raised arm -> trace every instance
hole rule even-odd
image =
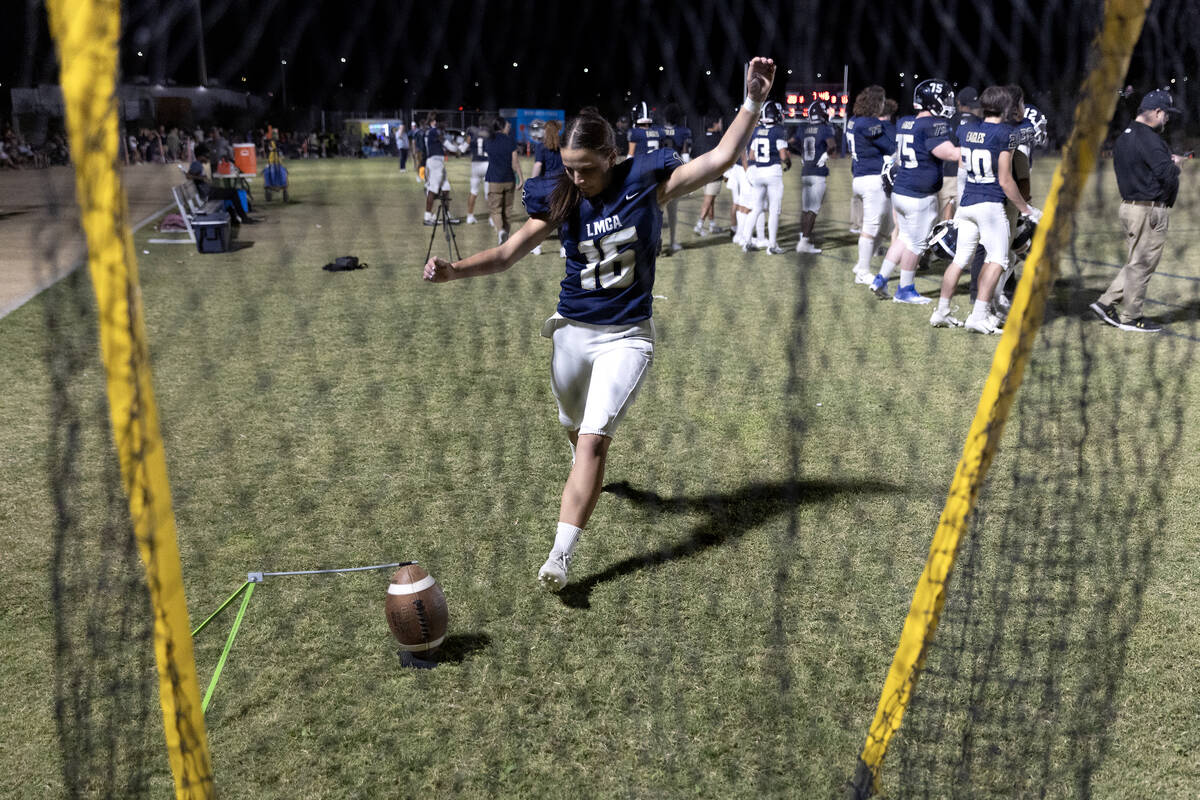
[[[662,204],[687,194],[721,176],[743,153],[757,123],[760,109],[770,90],[775,72],[775,64],[770,58],[756,57],[751,61],[747,71],[747,97],[734,120],[713,150],[675,169],[667,180],[659,185],[657,200]]]
[[[539,244],[551,233],[552,227],[546,220],[531,217],[524,225],[498,246],[475,254],[456,262],[452,262],[435,256],[430,258],[423,268],[423,278],[427,281],[439,283],[457,279],[493,274],[505,271]]]

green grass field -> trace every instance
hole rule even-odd
[[[849,178],[838,161],[818,228],[823,255],[797,257],[799,171],[788,172],[781,239],[789,255],[743,254],[722,238],[693,236],[698,197],[680,204],[681,254],[658,260],[655,368],[610,451],[608,483],[561,597],[540,593],[534,577],[550,545],[569,454],[548,386],[549,344],[537,331],[554,309],[561,266],[554,243],[500,276],[433,287],[419,280],[431,229],[420,226],[423,190],[391,160],[291,162],[291,204],[259,204],[266,221],[242,228],[236,253],[199,256],[192,247],[148,245],[149,227],[135,238],[191,617],[197,624],[245,580],[246,572],[344,567],[417,559],[441,581],[451,609],[451,637],[436,671],[402,670],[383,615],[387,572],[269,579],[257,589],[205,719],[220,794],[259,798],[503,797],[696,798],[832,797],[853,773],[997,340],[928,326],[928,310],[880,302],[849,279],[855,237],[846,232]],[[1200,506],[1199,257],[1191,246],[1200,204],[1190,171],[1147,310],[1170,327],[1162,336],[1120,333],[1085,315],[1123,258],[1110,164],[1089,189],[1027,380],[984,495],[915,706],[884,768],[893,796],[1141,798],[1200,796],[1192,739],[1200,719]],[[0,737],[0,797],[64,796],[69,781],[100,787],[106,762],[148,775],[150,797],[171,792],[149,650],[100,653],[142,689],[125,727],[140,745],[113,744],[96,718],[56,728],[55,696],[89,696],[87,658],[63,658],[63,638],[85,624],[145,626],[136,557],[100,559],[95,541],[122,529],[89,281],[80,273],[0,321],[5,391],[0,396],[2,572],[9,596],[0,607],[0,725],[21,735]],[[213,673],[234,609],[196,638],[202,690]],[[464,255],[495,241],[487,222],[456,228]],[[451,162],[455,213],[465,213],[466,161]],[[320,265],[350,253],[371,264],[362,272],[328,273]],[[1044,199],[1053,161],[1039,162],[1035,200]],[[918,289],[933,294],[939,275],[919,274]]]

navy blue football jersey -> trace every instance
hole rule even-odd
[[[827,123],[813,121],[799,126],[792,140],[799,152],[803,169],[803,176],[829,176],[829,170],[827,165],[818,165],[822,155],[828,152],[828,140],[836,136],[833,127]]]
[[[486,148],[487,137],[477,135],[472,139],[471,146],[472,162],[486,162],[488,159]]]
[[[1035,147],[1036,128],[1029,119],[1023,118],[1015,128],[1017,139],[1017,145],[1021,152],[1026,155],[1031,166],[1033,159],[1033,154]]]
[[[594,197],[581,199],[579,206],[560,227],[559,236],[566,253],[566,273],[561,283],[558,313],[565,318],[591,324],[606,325],[632,324],[649,318],[652,312],[652,295],[657,251],[661,240],[662,212],[657,201],[657,188],[683,163],[676,151],[664,148],[643,156],[630,157],[614,166],[610,186]],[[558,180],[538,177],[524,183],[523,201],[529,216],[548,215],[551,192]]]
[[[958,132],[961,152],[960,157],[960,168],[965,172],[966,180],[961,205],[966,206],[984,202],[1004,202],[1006,198],[997,176],[1000,153],[1007,151],[1012,152],[1017,148],[1019,137],[1017,131],[1009,124],[980,121],[963,125]]]
[[[783,125],[778,124],[769,126],[759,125],[754,129],[747,149],[750,165],[764,167],[781,164],[779,153],[780,148],[786,149],[787,137],[786,130]]]
[[[493,133],[486,141],[485,149],[488,155],[488,167],[485,180],[490,183],[502,183],[515,182],[515,175],[512,164],[512,153],[518,149],[515,141],[510,135],[502,133]]]
[[[629,139],[635,146],[634,156],[643,155],[656,151],[662,147],[662,130],[657,126],[652,126],[646,128],[636,127],[630,130]]]
[[[883,164],[883,157],[895,153],[895,142],[890,125],[874,117],[852,117],[847,123],[846,141],[852,160],[852,177],[880,174]]]
[[[544,144],[540,143],[536,146],[534,161],[536,162],[540,161],[543,165],[542,175],[549,176],[553,176],[564,172],[564,169],[560,151],[548,149]]]
[[[442,141],[442,134],[440,130],[431,126],[423,132],[423,149],[427,157],[444,156],[444,151]]]
[[[692,140],[692,134],[691,129],[683,125],[677,126],[671,126],[667,125],[660,128],[663,139],[662,146],[674,149],[680,152],[691,152],[690,144]]]
[[[892,193],[912,197],[923,197],[936,193],[941,189],[943,176],[940,160],[931,153],[938,145],[948,141],[951,133],[949,121],[941,117],[933,116],[913,117],[903,117],[898,123],[896,131],[896,150],[895,155],[898,169]]]

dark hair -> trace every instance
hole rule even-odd
[[[885,98],[885,93],[883,88],[877,85],[870,85],[862,90],[856,97],[853,109],[853,115],[863,117],[877,117],[881,115]]]
[[[492,129],[494,133],[502,133],[509,121],[503,117],[497,116],[492,123]]]
[[[984,117],[1000,117],[1004,119],[1008,117],[1010,108],[1013,104],[1011,91],[1009,87],[999,86],[989,86],[981,93],[979,102]]]
[[[671,102],[664,106],[662,114],[665,123],[670,126],[677,126],[681,124],[683,117],[682,111],[680,107],[677,103]]]
[[[559,151],[560,147],[559,134],[561,124],[556,120],[550,120],[545,123],[544,129],[543,144],[545,148],[554,151]]]
[[[614,130],[600,114],[582,113],[568,121],[564,129],[559,142],[561,148],[580,149],[590,150],[615,159],[619,154],[616,148]],[[558,226],[578,207],[582,196],[580,190],[564,170],[559,177],[550,195],[549,220],[552,225]]]
[[[897,101],[891,98],[886,98],[883,102],[882,111],[879,116],[884,116],[890,118],[896,115],[899,107]]]
[[[1006,117],[1004,121],[1014,124],[1020,123],[1023,117],[1020,106],[1024,104],[1024,93],[1020,86],[1013,84],[1005,87],[1009,92],[1011,100]]]

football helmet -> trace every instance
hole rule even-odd
[[[828,122],[830,115],[830,109],[828,104],[820,99],[810,104],[807,109],[807,117],[812,121]]]
[[[932,229],[929,238],[928,252],[933,260],[953,261],[956,252],[958,228],[955,219],[939,221]]]
[[[1024,216],[1019,216],[1015,226],[1013,238],[1011,244],[1011,249],[1013,253],[1019,256],[1024,257],[1030,250],[1033,238],[1038,225],[1029,218]]]
[[[647,102],[642,101],[633,108],[630,116],[635,120],[635,124],[648,124],[653,122],[651,114],[651,110]]]
[[[760,112],[760,122],[765,125],[772,125],[781,123],[784,116],[783,107],[779,102],[773,101],[768,101],[764,103]]]
[[[913,100],[914,111],[928,111],[937,116],[948,118],[953,117],[957,111],[955,103],[955,95],[949,83],[940,79],[928,79],[918,84],[914,91]]]
[[[1026,105],[1025,110],[1025,119],[1029,121],[1034,127],[1034,136],[1033,143],[1037,146],[1045,146],[1048,140],[1048,119],[1045,114],[1035,107],[1031,105]]]
[[[893,158],[889,157],[885,157],[883,161],[883,165],[880,173],[882,180],[885,193],[891,195],[899,168],[898,162]]]

